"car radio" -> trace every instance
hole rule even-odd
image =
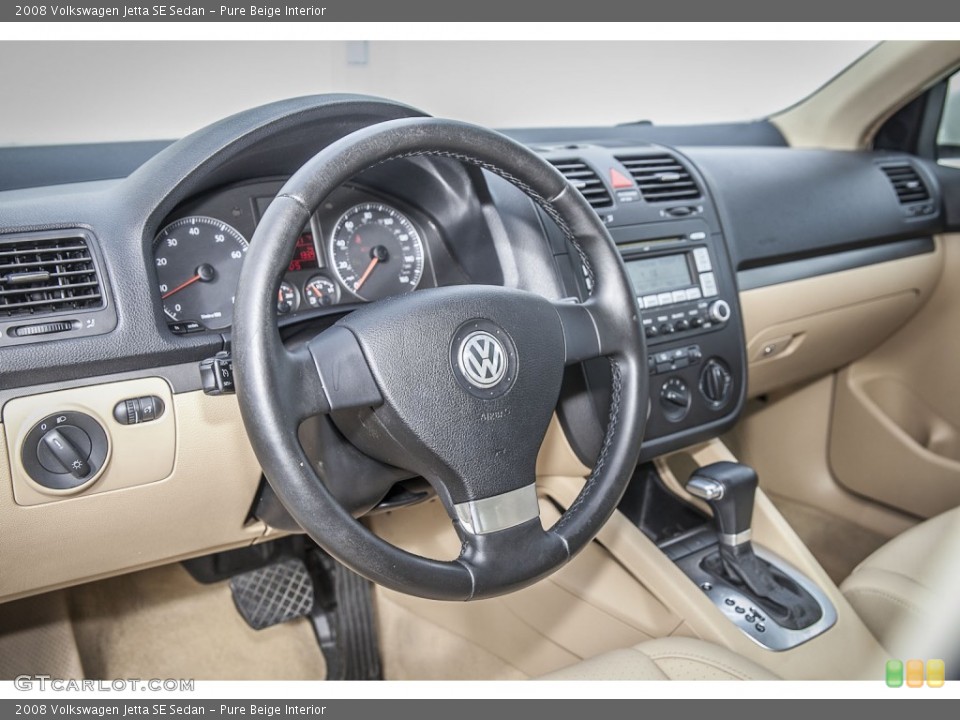
[[[719,297],[718,284],[710,249],[706,244],[688,244],[679,250],[673,243],[684,242],[685,238],[666,238],[620,245],[627,272],[633,284],[641,311],[643,327],[649,344],[656,344],[671,336],[680,334],[693,335],[721,326],[731,319],[731,306],[726,300]],[[690,233],[686,241],[705,241],[705,233]],[[670,249],[662,250],[662,245],[671,245]]]

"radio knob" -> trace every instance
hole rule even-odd
[[[726,301],[721,299],[713,302],[709,307],[708,314],[711,319],[716,322],[725,322],[731,318],[731,310],[730,306]]]

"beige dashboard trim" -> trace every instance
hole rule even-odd
[[[746,291],[740,293],[748,362],[748,395],[752,397],[807,380],[837,369],[865,355],[898,330],[920,309],[932,293],[942,272],[944,254],[942,241],[936,240],[934,252]],[[764,347],[774,345],[774,353],[765,356]]]
[[[13,399],[3,408],[3,422],[6,427],[19,429],[16,435],[8,438],[8,445],[15,499],[18,505],[38,505],[155,482],[169,476],[173,469],[176,452],[175,410],[169,384],[161,378],[143,378],[93,386],[74,388]],[[104,464],[94,477],[80,487],[69,490],[52,490],[34,483],[23,466],[21,452],[29,432],[42,418],[64,411],[80,412],[95,419],[104,430],[111,449]],[[153,395],[163,402],[165,411],[152,422],[135,425],[122,425],[113,418],[113,408],[123,400]]]
[[[200,392],[172,395],[172,416],[176,418],[176,457],[171,474],[161,481],[92,494],[83,494],[47,504],[25,507],[15,503],[4,426],[0,426],[0,525],[4,547],[0,555],[0,601],[163,563],[211,551],[249,544],[265,532],[263,523],[246,521],[262,473],[246,437],[235,396],[209,397]]]

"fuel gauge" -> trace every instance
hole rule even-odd
[[[337,303],[339,299],[339,290],[337,285],[330,279],[322,275],[316,275],[307,282],[304,288],[304,295],[308,303],[312,307],[320,307],[329,306]]]
[[[285,315],[297,310],[300,302],[299,294],[295,287],[288,282],[283,281],[280,286],[277,299],[277,311],[279,315]]]

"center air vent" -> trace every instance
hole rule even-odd
[[[597,174],[583,162],[578,160],[565,160],[561,161],[550,161],[583,196],[594,209],[606,208],[612,206],[612,198]]]
[[[700,191],[687,168],[672,155],[666,154],[623,157],[617,158],[628,170],[637,184],[644,199],[648,202],[662,202],[697,199],[701,197]]]
[[[103,307],[103,294],[87,238],[79,235],[66,234],[60,237],[46,235],[41,238],[20,237],[8,240],[0,240],[0,318],[43,315],[57,312],[93,309]]]
[[[882,165],[880,169],[885,173],[892,184],[901,204],[906,204],[926,201],[930,199],[929,191],[915,168],[908,163]]]

